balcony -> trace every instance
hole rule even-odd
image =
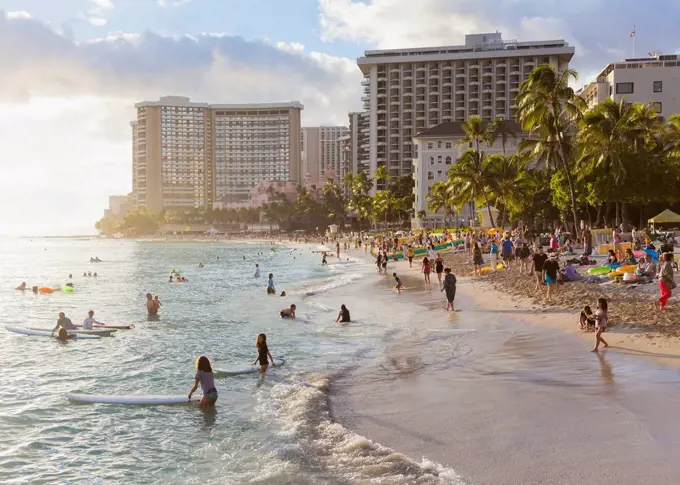
[[[534,66],[535,64],[536,63],[532,60],[525,60],[523,63],[524,66]]]
[[[402,111],[404,113],[410,113],[412,112],[412,108],[410,107],[406,108],[403,108]]]
[[[482,77],[492,77],[493,75],[493,71],[485,71],[482,73]]]
[[[361,86],[366,87],[370,86],[370,79],[367,78],[363,78],[361,82]]]
[[[431,107],[427,110],[430,112],[439,111],[439,107]]]
[[[437,71],[432,72],[431,70],[429,77],[431,79],[439,79],[439,75],[438,71]]]
[[[466,77],[466,76],[465,72],[457,72],[455,76],[457,80],[458,79],[462,79]]]
[[[423,72],[427,71],[427,68],[423,66],[421,66],[416,68],[416,72]]]
[[[437,90],[433,90],[429,91],[429,96],[437,96],[441,93]]]
[[[493,92],[493,87],[490,85],[483,85],[482,88],[482,92],[485,93],[489,93]]]
[[[421,81],[418,81],[416,84],[416,88],[423,88],[427,87],[427,84],[426,84],[423,79],[422,83]]]
[[[397,68],[391,68],[389,72],[392,74],[397,73],[397,74],[401,72],[401,69]]]
[[[443,87],[448,87],[452,86],[452,80],[450,79],[444,79],[443,83],[442,84]]]
[[[455,92],[456,95],[465,95],[467,91],[463,88],[457,88]]]
[[[496,82],[497,85],[504,84],[507,82],[505,78],[498,78],[497,77]]]

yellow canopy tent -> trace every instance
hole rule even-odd
[[[668,209],[666,209],[661,213],[654,217],[649,219],[648,222],[654,227],[655,224],[676,224],[680,225],[680,215],[679,215]]]

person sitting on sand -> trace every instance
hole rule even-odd
[[[275,285],[274,287],[273,273],[269,273],[268,279],[267,294],[276,294]]]
[[[638,264],[637,275],[643,277],[647,281],[653,281],[656,276],[658,272],[658,265],[649,254],[645,254],[644,259],[640,258],[640,264]]]
[[[288,318],[295,319],[296,317],[296,306],[295,304],[291,304],[290,308],[282,309],[280,312],[280,317],[283,318]]]
[[[16,286],[16,290],[21,291],[25,291],[27,287],[27,283],[26,282],[22,282],[17,288]]]
[[[396,282],[395,288],[399,294],[400,292],[401,294],[401,290],[403,287],[403,285],[401,281],[396,272],[395,273],[394,271],[393,276]]]
[[[346,323],[350,322],[350,313],[346,306],[342,303],[341,308],[339,314],[336,320],[336,323],[340,322],[341,323]]]
[[[618,259],[614,250],[609,250],[608,252],[608,256],[607,260],[606,265],[612,265],[619,264]]]
[[[55,326],[51,332],[53,333],[60,328],[68,330],[75,330],[76,328],[70,319],[66,317],[64,312],[60,312],[58,315],[59,317],[57,322]]]
[[[628,247],[625,251],[625,257],[624,264],[629,265],[633,265],[637,264],[637,260],[634,255],[632,250]]]
[[[596,335],[596,342],[592,352],[597,352],[599,348],[599,344],[602,343],[606,349],[608,347],[608,343],[601,337],[602,333],[605,332],[608,324],[608,301],[604,298],[598,298],[597,309],[595,313],[596,327],[597,330]]]
[[[587,304],[581,312],[580,317],[580,328],[587,331],[595,330],[595,318],[591,309]]]

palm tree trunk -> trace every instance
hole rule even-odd
[[[564,142],[560,125],[557,121],[556,131],[559,141],[559,145],[561,158],[561,162],[567,178],[572,206],[572,212],[574,224],[575,237],[577,240],[580,236],[579,218],[577,212],[577,202],[574,183],[572,174],[570,170],[570,166],[567,160],[564,148]]]
[[[496,225],[494,221],[491,209],[488,198],[486,192],[483,192],[485,202],[487,206],[487,209],[491,224],[494,229],[496,229]]]

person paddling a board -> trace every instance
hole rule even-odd
[[[258,351],[258,356],[256,360],[252,365],[256,365],[259,361],[260,367],[260,371],[262,374],[266,373],[269,363],[270,358],[273,367],[275,368],[276,366],[270,352],[269,352],[266,340],[266,334],[262,333],[257,336],[256,343],[256,347]]]
[[[92,329],[94,324],[100,325],[104,325],[103,323],[98,321],[94,319],[94,312],[95,311],[91,310],[88,313],[88,317],[85,318],[82,323],[82,328],[85,330],[90,330]]]
[[[188,394],[188,398],[190,401],[192,396],[200,384],[203,391],[203,396],[199,403],[199,407],[213,407],[218,397],[211,365],[209,359],[205,356],[200,356],[196,362],[196,367],[195,382],[193,387]]]
[[[296,309],[296,305],[295,304],[291,304],[290,308],[282,309],[280,313],[281,318],[288,318],[295,319],[296,317],[295,313]]]
[[[75,330],[76,328],[70,319],[66,317],[64,312],[59,312],[59,318],[56,325],[51,332],[52,334],[60,328],[67,330]]]

